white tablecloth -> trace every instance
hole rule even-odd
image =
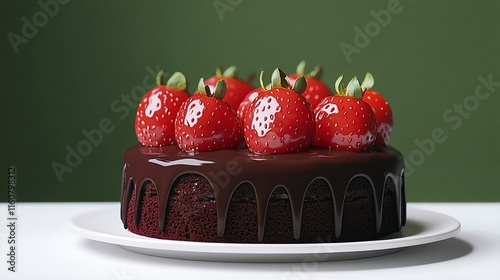
[[[312,265],[297,263],[230,263],[191,261],[154,257],[130,252],[118,246],[84,239],[69,231],[68,222],[77,215],[94,210],[107,208],[118,203],[16,203],[16,272],[9,271],[9,239],[10,235],[7,204],[0,203],[0,217],[5,225],[0,227],[0,274],[0,279],[94,279],[117,280],[148,279],[235,279],[239,280],[250,279],[397,279],[433,279],[454,280],[477,279],[500,279],[500,203],[410,203],[410,207],[416,207],[449,215],[459,220],[462,226],[461,232],[455,237],[444,241],[408,248],[394,254],[365,259],[319,263]]]

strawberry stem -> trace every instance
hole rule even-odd
[[[276,87],[280,87],[287,88],[289,87],[289,83],[288,83],[286,74],[281,70],[282,69],[277,68],[273,71],[271,78],[271,86],[272,88]]]
[[[216,68],[215,72],[217,77],[221,77],[223,76],[222,71],[222,66],[220,65]]]
[[[234,65],[231,66],[224,71],[222,75],[224,77],[229,77],[236,78],[237,76],[236,66]]]
[[[204,84],[204,79],[202,78],[200,78],[197,88],[198,92],[201,94],[209,96],[210,92],[210,91],[209,87]]]
[[[310,77],[320,80],[322,78],[323,72],[323,68],[319,66],[316,66],[313,71],[309,74]]]
[[[214,97],[221,100],[225,95],[226,93],[227,87],[225,81],[222,79],[218,80],[215,86],[213,94],[211,91],[209,86],[204,84],[204,79],[200,78],[198,85],[198,92],[209,97]]]
[[[216,69],[216,71],[215,72],[217,77],[224,77],[233,78],[237,78],[237,69],[235,65],[233,65],[224,70],[223,69],[221,65],[219,65]]]
[[[303,59],[297,66],[296,71],[297,74],[302,75],[305,73],[305,69],[306,63]]]
[[[260,86],[264,89],[266,88],[263,81],[263,75],[264,71],[261,70],[259,78]]]
[[[365,92],[367,90],[372,88],[374,84],[374,78],[371,73],[367,72],[365,77],[362,83],[361,84],[362,91]]]
[[[342,82],[343,78],[343,74],[336,80],[335,85],[335,89],[337,94],[344,96],[351,96],[360,99],[364,96],[363,95],[364,91],[362,90],[358,80],[357,77],[352,78],[350,82],[348,84],[346,88],[344,86]]]
[[[346,96],[352,96],[356,98],[361,99],[363,95],[363,92],[360,85],[358,80],[357,77],[353,77],[349,83],[348,83],[346,91]]]
[[[323,72],[323,71],[322,67],[318,66],[314,66],[316,67],[310,73],[306,74],[305,73],[306,62],[303,59],[298,65],[296,69],[296,74],[300,75],[304,75],[320,80],[322,76]]]
[[[293,90],[299,94],[299,95],[303,93],[307,87],[307,82],[305,78],[305,76],[300,76],[300,77],[296,79],[294,86],[292,87],[292,91]]]
[[[185,76],[180,72],[176,72],[167,80],[166,85],[167,86],[181,90],[186,90],[187,88],[187,82]]]
[[[344,88],[344,86],[342,82],[343,78],[343,75],[342,75],[338,77],[335,83],[335,89],[337,94],[341,95],[345,95]]]
[[[225,81],[222,79],[220,79],[216,84],[213,95],[212,96],[220,100],[222,100],[224,97],[226,93],[227,87]]]
[[[164,71],[161,69],[158,73],[156,78],[156,82],[157,86],[165,85],[164,84],[164,75],[163,77]]]

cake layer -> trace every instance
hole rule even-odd
[[[157,148],[135,146],[125,152],[122,189],[122,219],[124,226],[133,232],[152,237],[181,240],[220,242],[324,242],[367,240],[398,231],[405,222],[406,216],[403,157],[398,151],[391,147],[376,147],[361,153],[323,149],[312,149],[298,153],[271,155],[254,155],[245,150],[225,150],[197,153],[186,153],[173,146]]]

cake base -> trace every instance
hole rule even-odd
[[[186,241],[240,243],[319,243],[373,240],[400,230],[406,219],[406,205],[404,195],[404,174],[401,155],[393,148],[376,148],[365,153],[337,152],[321,149],[294,154],[252,157],[247,151],[218,151],[195,154],[184,154],[174,147],[150,148],[136,146],[128,150],[125,157],[122,194],[122,219],[127,229],[140,235],[165,239]],[[288,163],[289,172],[285,172],[278,167]],[[286,183],[277,183],[276,177],[270,178],[273,173]],[[353,168],[357,168],[356,172],[347,172]],[[358,157],[357,164],[351,157]],[[321,172],[325,175],[310,174]]]

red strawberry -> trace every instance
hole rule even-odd
[[[273,73],[272,78],[272,85],[270,89],[262,92],[258,96],[250,105],[244,120],[244,132],[246,144],[250,150],[255,153],[275,153],[296,152],[307,149],[312,143],[314,132],[314,118],[311,106],[304,97],[299,94],[305,90],[306,82],[304,77],[297,79],[294,88],[290,89],[285,75],[280,69],[276,69]]]
[[[314,110],[316,125],[316,134],[314,138],[314,145],[325,147],[337,150],[363,151],[374,143],[376,134],[376,127],[375,116],[371,107],[365,102],[361,100],[362,96],[362,91],[357,79],[353,78],[348,84],[346,92],[341,84],[342,76],[337,81],[335,86],[337,94],[324,98]]]
[[[374,82],[373,76],[368,72],[361,86],[364,92],[362,100],[368,103],[372,108],[375,114],[377,125],[377,134],[375,142],[378,145],[385,146],[389,143],[390,137],[392,133],[393,127],[393,119],[391,107],[384,97],[378,92],[372,89]]]
[[[175,121],[175,134],[179,147],[185,151],[206,151],[233,148],[243,142],[242,131],[239,125],[239,121],[236,113],[227,103],[222,100],[226,91],[226,85],[223,79],[218,81],[212,94],[209,87],[204,85],[202,78],[198,86],[198,93],[193,95],[182,104]]]
[[[260,93],[266,90],[267,89],[262,86],[260,86],[249,92],[241,102],[238,108],[237,113],[239,118],[240,124],[243,129],[244,126],[243,121],[248,109],[250,105],[257,97]],[[263,84],[262,80],[263,72],[261,72],[260,76],[261,84]]]
[[[221,79],[225,81],[227,89],[226,94],[222,100],[227,103],[235,110],[237,110],[240,103],[250,91],[254,89],[252,85],[246,81],[237,78],[236,67],[232,65],[223,72],[220,66],[216,70],[216,75],[209,78],[205,80],[205,85],[209,86],[211,91],[214,91],[215,86],[217,82]]]
[[[163,70],[161,70],[157,77],[157,85],[148,91],[143,97],[139,103],[136,111],[135,122],[135,131],[139,142],[145,146],[163,146],[175,144],[174,129],[174,120],[180,106],[189,96],[186,87],[187,84],[185,76],[179,72],[175,72],[167,82],[166,84],[163,84]]]
[[[248,95],[244,98],[244,99],[240,104],[238,108],[237,112],[240,122],[241,127],[243,127],[243,123],[244,117],[247,112],[250,105],[257,97],[260,93],[266,90],[265,88],[259,87],[246,94]]]
[[[305,76],[307,84],[307,88],[302,95],[310,102],[313,109],[320,103],[322,99],[328,96],[332,95],[330,88],[326,85],[320,80],[322,75],[322,68],[318,66],[309,74],[304,74],[305,66],[305,61],[301,61],[297,67],[296,73],[288,76],[291,87],[295,84],[296,79],[301,76]]]

